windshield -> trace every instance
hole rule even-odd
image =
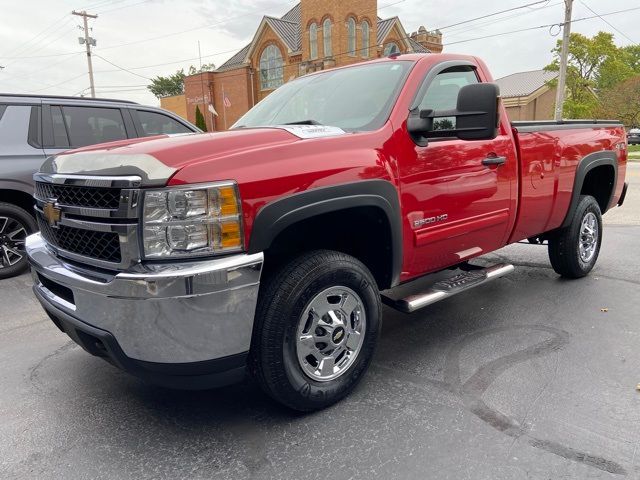
[[[346,131],[376,130],[384,124],[388,117],[397,95],[414,63],[409,61],[388,61],[341,69],[330,70],[320,74],[303,77],[283,85],[259,103],[236,122],[232,128],[253,127],[292,124],[316,124],[339,127]]]

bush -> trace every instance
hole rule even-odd
[[[198,105],[197,107],[196,105],[195,119],[195,123],[198,128],[205,132],[207,132],[207,128],[206,123],[204,116],[200,110]]]

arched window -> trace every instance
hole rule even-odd
[[[384,50],[384,56],[388,56],[393,54],[400,53],[400,49],[396,43],[395,42],[391,42],[387,44],[386,43]]]
[[[323,21],[323,39],[324,57],[332,57],[332,36],[331,27],[332,29],[331,20],[328,18]]]
[[[363,21],[361,26],[362,30],[362,58],[369,58],[370,28],[369,24],[367,21]]]
[[[261,90],[269,90],[277,88],[283,84],[283,58],[279,48],[275,45],[269,45],[264,50],[260,58],[260,68]]]
[[[355,56],[356,52],[356,23],[353,18],[349,18],[347,22],[348,36],[348,41],[347,50],[349,55]]]
[[[309,32],[310,58],[313,59],[318,59],[318,44],[317,40],[318,28],[316,23],[312,23],[309,28]]]

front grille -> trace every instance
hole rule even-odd
[[[121,252],[119,238],[118,234],[114,232],[104,232],[88,230],[61,225],[53,229],[38,211],[37,218],[38,224],[42,234],[46,241],[55,247],[59,248],[72,253],[93,258],[99,260],[117,263],[121,263]]]
[[[91,208],[112,209],[119,209],[120,201],[121,190],[117,188],[107,188],[65,185],[59,185],[41,182],[36,182],[36,196],[42,200],[55,199],[58,204],[72,206]]]

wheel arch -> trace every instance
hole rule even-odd
[[[398,284],[402,263],[402,241],[400,205],[396,187],[387,180],[365,180],[357,182],[318,188],[295,194],[269,203],[260,210],[254,221],[248,248],[248,253],[267,252],[274,251],[280,242],[290,243],[292,238],[305,243],[304,234],[315,225],[327,225],[332,221],[336,221],[346,230],[351,241],[366,240],[367,246],[388,245],[384,252],[380,252],[380,259],[375,260],[376,266],[368,265],[378,282],[380,289],[389,288]],[[316,241],[312,248],[331,248],[332,243],[340,243],[341,239],[334,235],[327,235],[324,241]],[[366,264],[372,255],[364,255],[365,259],[359,258]],[[345,251],[348,253],[358,257],[357,252]],[[372,233],[380,233],[372,238]]]
[[[34,212],[33,208],[35,203],[32,195],[20,190],[0,188],[0,203],[6,203],[14,205],[23,209],[29,213],[30,215],[34,216]]]
[[[612,200],[617,182],[618,170],[618,164],[616,152],[609,150],[605,150],[589,154],[582,158],[577,167],[575,175],[572,196],[567,213],[561,227],[565,228],[570,224],[576,209],[580,200],[581,195],[593,195],[598,203],[603,214],[608,210]]]

